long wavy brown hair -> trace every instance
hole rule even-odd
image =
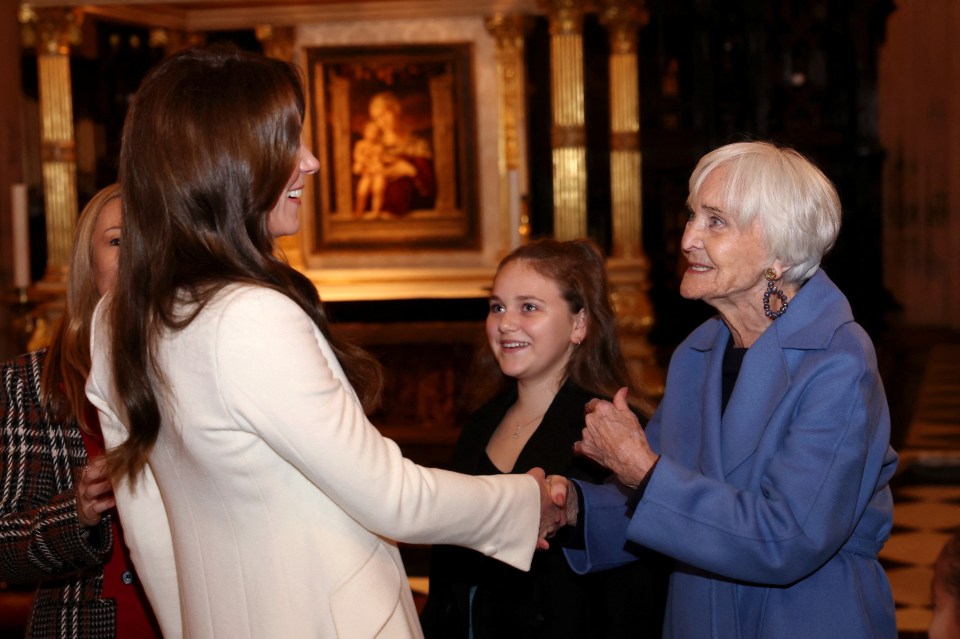
[[[83,419],[86,404],[85,383],[91,367],[90,344],[90,328],[93,312],[100,298],[93,266],[93,235],[101,213],[107,204],[120,197],[120,185],[114,184],[101,190],[91,198],[78,217],[66,281],[66,304],[62,318],[46,351],[41,378],[41,398],[47,410],[59,423],[73,419],[85,430],[90,431]]]
[[[277,290],[295,301],[326,336],[367,411],[378,405],[383,377],[378,363],[366,352],[333,336],[314,284],[275,254],[275,241],[267,229],[268,217],[296,166],[306,103],[299,70],[292,64],[220,45],[185,50],[165,60],[146,78],[135,97],[124,126],[120,160],[120,179],[125,209],[124,249],[121,253],[117,287],[108,312],[112,335],[112,367],[116,393],[130,432],[128,439],[110,453],[111,472],[137,480],[162,425],[156,393],[165,380],[157,365],[156,350],[162,333],[184,329],[225,286],[235,283],[253,284]]]

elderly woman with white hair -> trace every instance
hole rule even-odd
[[[665,396],[644,433],[620,392],[612,402],[593,400],[587,406],[586,426],[577,450],[611,469],[620,481],[600,486],[549,477],[555,493],[567,489],[567,516],[581,536],[564,531],[567,559],[576,571],[590,572],[632,561],[636,543],[675,558],[664,629],[664,637],[797,637],[892,638],[897,636],[891,589],[877,556],[892,527],[892,500],[889,485],[898,457],[889,444],[889,413],[871,339],[855,321],[846,298],[819,267],[822,256],[833,246],[840,227],[841,208],[835,188],[819,169],[795,151],[759,141],[726,145],[702,157],[690,178],[689,215],[681,246],[687,262],[679,292],[686,298],[703,300],[719,312],[699,327],[676,349],[669,367]]]

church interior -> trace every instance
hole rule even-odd
[[[0,168],[0,360],[43,346],[63,309],[70,240],[78,213],[97,190],[117,181],[121,128],[131,98],[149,70],[171,53],[193,44],[224,41],[296,63],[303,71],[309,99],[305,136],[321,166],[305,191],[302,231],[280,243],[286,259],[315,283],[335,327],[377,356],[387,372],[384,405],[370,420],[418,464],[445,466],[464,418],[465,378],[482,336],[490,283],[499,258],[530,239],[591,237],[605,252],[624,351],[634,380],[654,402],[663,392],[664,374],[674,347],[714,311],[678,295],[683,263],[680,247],[690,171],[705,152],[729,142],[763,139],[794,148],[813,160],[838,187],[844,218],[839,240],[823,264],[875,344],[892,417],[892,444],[901,457],[894,486],[894,531],[880,556],[893,588],[901,639],[927,637],[933,559],[950,534],[960,528],[960,47],[960,3],[951,0],[333,0],[39,0],[1,4],[0,23]],[[404,216],[357,208],[349,157],[363,133],[356,107],[365,83],[361,71],[392,68],[391,82],[429,85],[434,107],[403,114],[433,136],[436,188],[429,203]],[[0,636],[22,636],[32,589],[4,583],[0,593]],[[429,547],[402,547],[413,590],[424,598]]]

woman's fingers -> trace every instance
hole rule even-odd
[[[115,499],[104,459],[99,457],[83,468],[78,479],[76,489],[78,518],[82,527],[92,527],[98,525],[104,512],[115,506]]]

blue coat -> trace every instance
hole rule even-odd
[[[889,445],[889,413],[871,341],[854,319],[845,297],[821,270],[791,300],[788,312],[772,324],[748,350],[727,408],[721,417],[721,363],[730,332],[718,317],[703,323],[677,348],[670,365],[664,399],[646,430],[653,448],[662,456],[633,512],[615,487],[581,483],[586,550],[566,550],[568,559],[576,571],[600,570],[632,560],[631,541],[678,559],[669,587],[664,637],[733,639],[741,637],[879,639],[897,637],[892,592],[876,556],[891,531],[893,507],[889,485],[898,457]]]

